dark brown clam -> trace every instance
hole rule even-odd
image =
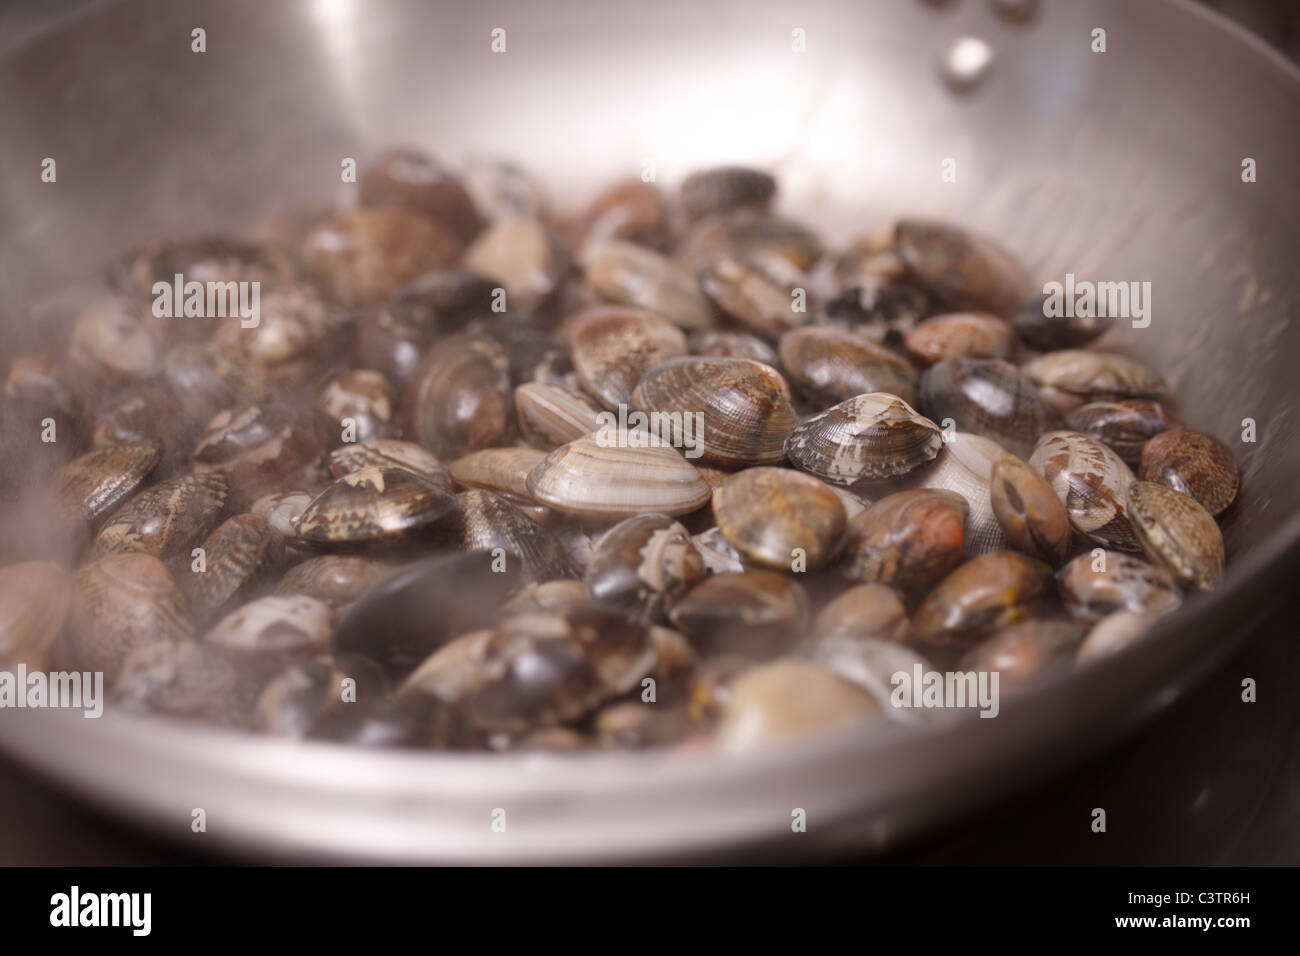
[[[331,641],[331,615],[329,607],[321,601],[301,595],[273,595],[260,598],[243,605],[225,616],[204,635],[205,643],[226,653],[233,659],[261,664],[307,658],[328,652]]]
[[[200,566],[192,562],[178,573],[178,580],[187,598],[192,617],[197,623],[204,624],[227,612],[236,604],[247,598],[260,584],[280,555],[279,537],[273,532],[265,518],[254,514],[240,514],[229,518],[215,529],[202,543],[203,561]]]
[[[108,554],[134,552],[150,554],[166,561],[188,556],[190,549],[198,544],[217,523],[227,496],[227,480],[219,473],[182,475],[159,483],[143,491],[112,514],[99,530],[92,545],[92,556],[98,557]]]
[[[472,452],[450,463],[448,472],[457,484],[466,489],[482,489],[497,494],[535,520],[546,520],[553,512],[539,504],[528,488],[528,476],[546,457],[546,453],[535,448],[519,447],[482,449]]]
[[[991,477],[993,464],[1007,452],[996,442],[978,435],[954,432],[944,444],[936,459],[907,475],[901,483],[907,489],[917,488],[936,489],[957,493],[968,502],[969,510],[965,523],[964,550],[966,557],[1008,549],[1010,544],[998,521],[991,504]]]
[[[61,632],[69,614],[73,590],[72,578],[53,563],[32,561],[0,567],[0,666],[10,667],[25,663],[30,670],[38,670],[43,666],[47,652]]]
[[[906,639],[909,629],[908,618],[901,594],[892,587],[873,582],[860,584],[848,589],[823,607],[814,620],[811,632],[815,641],[829,641],[839,639],[876,639],[892,642],[900,642]]]
[[[421,369],[422,358],[435,337],[432,330],[400,316],[396,307],[391,302],[374,308],[354,323],[351,352],[355,364],[379,371],[404,390],[409,388]]]
[[[516,217],[499,220],[490,225],[466,251],[463,262],[466,267],[497,282],[506,291],[504,306],[509,310],[531,313],[555,293],[568,264],[564,251],[546,224],[539,220],[527,217]]]
[[[1127,399],[1118,401],[1095,402],[1083,405],[1069,412],[1065,419],[1066,428],[1085,434],[1109,446],[1133,469],[1138,467],[1144,447],[1151,438],[1169,429],[1178,428],[1178,421],[1161,403],[1146,399]]]
[[[809,270],[823,253],[822,243],[809,229],[795,222],[750,206],[703,217],[694,223],[682,238],[676,251],[676,259],[694,274],[717,257],[738,256],[780,257],[798,269]]]
[[[755,466],[736,473],[713,491],[713,513],[723,534],[745,557],[759,565],[786,570],[808,570],[824,566],[836,557],[843,542],[846,523],[845,508],[829,487],[811,476],[789,469]]]
[[[600,426],[602,409],[581,392],[560,386],[531,382],[516,386],[514,398],[521,436],[530,444],[539,449],[549,451],[561,445],[597,430]]]
[[[483,226],[483,222],[470,196],[458,178],[443,164],[429,154],[413,148],[394,148],[386,151],[361,172],[359,182],[361,203],[366,206],[397,206],[424,213],[450,230],[463,242],[470,242]]]
[[[984,313],[967,313],[943,314],[926,319],[904,334],[903,341],[908,352],[924,366],[952,358],[984,358],[1007,359],[1015,348],[1015,335],[1008,323],[999,317]]]
[[[573,247],[581,249],[584,245],[609,240],[626,240],[652,248],[661,248],[667,240],[668,220],[667,205],[662,194],[656,185],[635,179],[615,183],[598,194],[581,218],[577,226]]]
[[[453,265],[461,253],[461,241],[450,229],[424,214],[397,207],[364,207],[334,217],[316,227],[304,242],[302,258],[329,296],[341,305],[354,306],[379,302],[423,273]]]
[[[689,342],[692,354],[708,357],[723,358],[749,358],[777,368],[779,360],[776,350],[761,338],[751,333],[711,330],[692,337]]]
[[[1097,620],[1117,611],[1164,613],[1181,605],[1181,597],[1175,580],[1161,568],[1133,555],[1112,551],[1103,551],[1099,554],[1091,552],[1082,553],[1065,565],[1057,574],[1058,587],[1066,606],[1072,614],[1085,619]]]
[[[224,723],[236,703],[239,673],[222,652],[206,644],[189,640],[146,644],[136,648],[126,658],[113,691],[115,703],[128,709],[150,714],[205,718]]]
[[[230,505],[236,509],[246,508],[262,495],[281,489],[309,468],[314,467],[322,451],[322,445],[309,420],[284,404],[273,403],[242,406],[221,411],[207,425],[191,457],[192,468],[197,473],[217,472],[228,479]]]
[[[1202,432],[1177,428],[1166,431],[1151,438],[1142,449],[1139,474],[1142,480],[1156,482],[1195,499],[1212,515],[1221,514],[1235,500],[1240,484],[1240,472],[1232,453],[1214,437]]]
[[[686,449],[686,454],[725,467],[777,464],[785,459],[784,443],[797,421],[785,380],[774,368],[749,359],[682,356],[651,367],[641,378],[631,397],[636,408],[649,416],[649,429],[671,444]]]
[[[408,436],[423,444],[443,459],[454,458],[473,450],[506,444],[513,429],[512,396],[505,352],[499,344],[487,338],[463,334],[444,339],[431,351],[415,384],[410,404],[412,428]]]
[[[596,307],[579,314],[569,325],[568,335],[575,371],[584,389],[609,409],[630,403],[635,385],[649,368],[667,359],[686,354],[687,343],[682,331],[663,317],[637,309]]]
[[[337,478],[366,467],[377,466],[401,468],[411,472],[435,487],[448,492],[453,491],[453,481],[448,469],[428,450],[414,443],[395,439],[378,439],[346,444],[332,450],[327,457],[330,474]]]
[[[831,326],[811,326],[791,331],[782,337],[779,346],[781,363],[796,389],[810,400],[822,406],[844,401],[856,395],[872,392],[888,392],[913,405],[917,399],[917,373],[901,356],[854,333]]]
[[[157,375],[162,366],[165,346],[150,324],[148,307],[128,300],[113,298],[94,303],[77,316],[72,328],[69,355],[70,369],[87,384],[112,386],[127,383],[148,381]],[[176,322],[194,321],[181,317]]]
[[[150,240],[128,253],[112,271],[110,278],[122,291],[146,300],[154,297],[154,283],[163,282],[170,286],[176,274],[183,274],[185,281],[212,282],[256,282],[270,289],[286,284],[292,278],[294,270],[290,257],[273,245],[226,236],[200,236]]]
[[[820,311],[819,322],[854,333],[873,342],[894,347],[902,344],[902,338],[925,315],[932,311],[930,296],[907,277],[899,263],[900,274],[860,273],[845,281],[842,291],[825,302]]]
[[[748,256],[719,255],[713,258],[700,270],[699,285],[708,298],[728,315],[759,336],[775,341],[785,333],[810,321],[809,282],[806,275],[780,256],[761,256],[756,254]]]
[[[708,576],[671,609],[670,618],[674,626],[704,653],[733,652],[761,658],[791,647],[804,635],[809,619],[809,598],[803,587],[789,575],[767,570],[753,570]]]
[[[662,619],[668,607],[681,598],[703,578],[706,572],[703,559],[692,543],[689,533],[679,522],[663,514],[646,514],[627,519],[612,527],[601,538],[584,573],[585,586],[592,599],[625,607],[648,620]]]
[[[1010,319],[1021,308],[1030,287],[1028,277],[1011,255],[991,240],[948,224],[932,221],[905,219],[897,223],[894,235],[895,249],[912,274],[935,296],[955,309],[984,311]]]
[[[1046,479],[1016,456],[1006,454],[994,461],[989,480],[989,497],[992,510],[1007,538],[1014,547],[1055,567],[1065,559],[1071,540],[1071,524],[1064,506]]]
[[[913,632],[918,638],[939,643],[969,643],[986,633],[1025,617],[1028,611],[1047,591],[1051,578],[1051,569],[1043,563],[1018,552],[1002,551],[978,556],[956,568],[926,596],[913,618]]]
[[[832,484],[849,485],[859,481],[892,478],[906,474],[938,456],[943,443],[940,429],[901,399],[889,393],[868,393],[851,398],[803,422],[792,431],[786,442],[786,453],[792,463]]]
[[[369,558],[351,555],[331,555],[316,556],[300,563],[287,570],[276,589],[280,594],[300,594],[315,598],[335,609],[347,606],[392,569],[388,565]]]
[[[460,330],[470,321],[491,313],[498,282],[470,269],[457,266],[424,273],[393,294],[388,301],[388,307],[394,320],[402,324],[444,334]]]
[[[707,329],[714,324],[713,309],[694,277],[675,262],[646,247],[620,240],[607,240],[588,245],[583,251],[582,263],[587,280],[593,290],[605,301],[652,312],[664,316],[680,327],[689,330]]]
[[[500,557],[502,566],[519,560],[528,576],[541,580],[574,576],[575,569],[563,548],[550,533],[522,510],[503,497],[483,489],[473,489],[454,495],[454,507],[438,521],[433,531],[436,540],[443,541],[463,551],[488,551]]]
[[[751,752],[819,733],[825,733],[880,719],[881,705],[865,691],[829,670],[807,661],[790,659],[775,661],[747,670],[732,680],[717,732],[718,748],[731,753]]]
[[[160,449],[152,443],[145,441],[131,441],[110,445],[88,453],[61,467],[50,479],[50,489],[59,520],[71,528],[94,525],[115,506],[136,490],[158,462]]]
[[[1015,455],[1028,457],[1042,433],[1059,426],[1059,417],[1040,397],[1034,384],[1009,363],[998,359],[943,359],[921,375],[920,408],[931,420],[942,423],[950,419],[959,431],[976,434],[993,440]]]
[[[739,166],[724,166],[697,171],[687,176],[681,186],[681,205],[688,217],[695,219],[712,214],[728,212],[738,207],[765,207],[776,193],[776,181],[771,175],[760,170]]]
[[[159,447],[161,454],[161,472],[165,474],[174,470],[189,454],[197,431],[186,422],[179,404],[169,391],[155,387],[147,387],[127,392],[120,398],[104,407],[95,416],[92,437],[93,447],[99,448],[130,441],[147,441]]]
[[[338,373],[330,377],[318,392],[315,406],[328,433],[346,436],[342,440],[349,442],[364,442],[376,439],[392,438],[397,434],[396,417],[396,393],[383,374],[375,370],[355,369]]]
[[[969,509],[967,501],[955,492],[935,489],[916,489],[894,493],[875,502],[849,524],[844,551],[844,574],[854,580],[879,583],[907,591],[930,586],[953,570],[962,560],[964,544],[964,525]]]
[[[1063,414],[1090,402],[1136,398],[1161,399],[1167,391],[1166,383],[1159,375],[1138,360],[1117,353],[1072,349],[1050,352],[1028,362],[1022,368],[1022,372],[1035,382],[1043,400]]]
[[[1011,323],[1016,336],[1029,347],[1044,352],[1057,350],[1082,348],[1098,338],[1110,328],[1114,320],[1111,316],[1064,314],[1065,310],[1059,310],[1062,314],[1049,314],[1054,310],[1048,305],[1046,293],[1035,293],[1029,296]]]
[[[1128,511],[1134,529],[1144,551],[1153,561],[1167,569],[1180,584],[1202,590],[1212,589],[1222,576],[1225,558],[1223,537],[1213,517],[1196,499],[1158,483],[1146,481],[1135,481],[1128,487]]]
[[[419,530],[431,526],[451,513],[454,508],[453,498],[411,472],[398,468],[373,466],[363,468],[337,479],[308,506],[297,522],[298,537],[315,545],[344,547],[393,544],[409,538]]]
[[[996,673],[999,678],[999,690],[1012,690],[1055,672],[1067,671],[1073,662],[1073,652],[1083,639],[1086,629],[1081,623],[1064,618],[1032,618],[1008,626],[966,653],[957,664],[957,670]]]
[[[193,635],[182,595],[166,566],[155,557],[143,554],[118,554],[104,557],[85,565],[76,573],[72,615],[69,624],[67,648],[73,667],[83,670],[103,671],[108,682],[115,680],[128,654],[136,648],[150,643],[189,640]]]
[[[384,706],[391,692],[387,679],[375,663],[362,656],[344,654],[294,661],[267,683],[258,699],[256,709],[260,728],[270,733],[294,737],[314,736],[331,723],[358,719],[360,712],[368,713]]]
[[[1128,487],[1135,480],[1131,470],[1110,448],[1080,433],[1065,431],[1052,431],[1042,436],[1027,463],[1045,478],[1065,507],[1072,527],[1089,540],[1107,547],[1136,552],[1141,548],[1130,524],[1127,497]]]

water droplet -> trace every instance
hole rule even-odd
[[[992,48],[984,40],[974,37],[963,37],[954,41],[945,54],[943,64],[943,75],[946,83],[955,90],[962,91],[969,90],[981,81],[993,63],[994,55]]]

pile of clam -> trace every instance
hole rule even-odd
[[[833,252],[810,229],[773,211],[775,180],[758,170],[725,167],[692,174],[672,196],[641,180],[614,184],[578,214],[558,214],[524,170],[488,163],[459,176],[420,152],[395,150],[363,172],[354,209],[304,208],[272,215],[247,237],[154,240],[128,253],[46,353],[14,355],[5,363],[0,448],[0,665],[104,672],[115,707],[303,738],[448,749],[751,748],[832,727],[923,719],[890,704],[891,674],[913,668],[997,670],[1004,692],[1125,646],[1154,619],[1220,579],[1225,553],[1216,520],[1237,495],[1238,469],[1224,444],[1177,422],[1160,375],[1134,358],[1093,347],[1107,320],[1046,317],[1029,276],[995,243],[946,223],[908,220]],[[260,319],[155,317],[152,287],[178,273],[187,280],[261,283]]]

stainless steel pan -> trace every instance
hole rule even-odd
[[[886,845],[1092,754],[1167,704],[1236,646],[1294,576],[1300,556],[1297,329],[1300,288],[1300,75],[1254,40],[1191,6],[1160,0],[1049,1],[1029,26],[1006,24],[975,0],[938,8],[905,0],[608,4],[569,0],[465,4],[346,0],[196,3],[143,0],[97,7],[0,62],[0,281],[5,351],[48,335],[25,305],[102,269],[116,252],[154,235],[244,228],[272,201],[336,194],[342,157],[363,159],[395,141],[420,144],[453,161],[478,152],[511,155],[540,172],[558,197],[585,197],[605,176],[637,173],[652,159],[662,183],[717,160],[768,165],[781,175],[784,207],[843,239],[903,212],[942,215],[1000,236],[1040,274],[1152,281],[1152,326],[1116,331],[1114,343],[1170,373],[1181,417],[1223,438],[1243,462],[1244,492],[1225,525],[1231,568],[1221,588],[1164,620],[1150,639],[1101,666],[1004,703],[1000,717],[867,737],[851,733],[743,761],[661,756],[465,756],[371,753],[108,716],[98,722],[54,712],[0,712],[0,747],[96,802],[199,850],[220,846],[256,854],[407,861],[559,861],[844,853]],[[998,53],[985,82],[955,97],[937,79],[937,60],[950,39],[968,33],[984,37]],[[40,183],[40,161],[57,158],[58,183]],[[808,833],[790,833],[794,807],[808,811]],[[191,810],[207,811],[207,834],[190,833]],[[192,28],[206,29],[207,53],[190,52]],[[956,159],[957,183],[940,182],[940,161]],[[490,53],[490,31],[505,28],[507,52]],[[1107,31],[1107,53],[1090,52],[1095,27]],[[507,810],[507,833],[491,832],[493,809]],[[1258,182],[1241,182],[1243,158],[1256,160]],[[1239,441],[1246,417],[1257,421],[1258,442]],[[806,31],[807,53],[791,51],[793,29]]]

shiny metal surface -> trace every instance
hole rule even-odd
[[[0,63],[0,167],[32,172],[0,180],[0,288],[6,289],[5,348],[49,334],[23,305],[99,271],[116,251],[153,234],[243,228],[274,201],[335,194],[341,157],[365,158],[391,142],[414,141],[454,161],[475,153],[509,154],[540,172],[558,197],[583,197],[605,176],[638,173],[649,159],[666,185],[700,164],[736,159],[769,166],[782,177],[782,207],[844,239],[902,212],[944,215],[999,235],[1038,274],[1152,281],[1154,316],[1149,329],[1118,329],[1113,342],[1171,374],[1180,417],[1225,439],[1243,462],[1244,494],[1225,524],[1231,567],[1223,586],[1165,621],[1151,639],[1103,666],[1004,703],[1000,717],[870,737],[846,735],[745,761],[645,756],[505,757],[362,753],[119,718],[11,711],[0,718],[0,746],[53,777],[162,832],[188,831],[192,807],[205,808],[213,840],[258,851],[391,860],[615,860],[762,850],[805,854],[880,846],[969,810],[1093,752],[1170,702],[1240,641],[1296,570],[1300,529],[1295,415],[1300,186],[1292,171],[1300,143],[1300,76],[1253,41],[1188,6],[1163,0],[1049,3],[1029,27],[999,23],[985,3],[937,11],[921,3],[742,3],[629,5],[486,3],[469,8],[381,0],[179,5],[149,1],[99,7]],[[968,32],[984,37],[997,53],[987,78],[959,98],[937,81],[938,61],[949,40]],[[791,837],[791,808],[808,810],[809,833]],[[58,158],[58,184],[39,182],[42,157]],[[208,30],[208,53],[189,51],[193,26]],[[1108,53],[1088,51],[1093,27],[1107,29]],[[507,29],[507,53],[489,52],[490,30]],[[1239,442],[1244,417],[1258,421],[1258,443]],[[1256,159],[1259,182],[1241,183],[1242,157]],[[490,832],[496,807],[508,811],[508,834]],[[956,159],[957,183],[940,182],[940,162]],[[806,30],[808,52],[790,52],[793,28]]]

